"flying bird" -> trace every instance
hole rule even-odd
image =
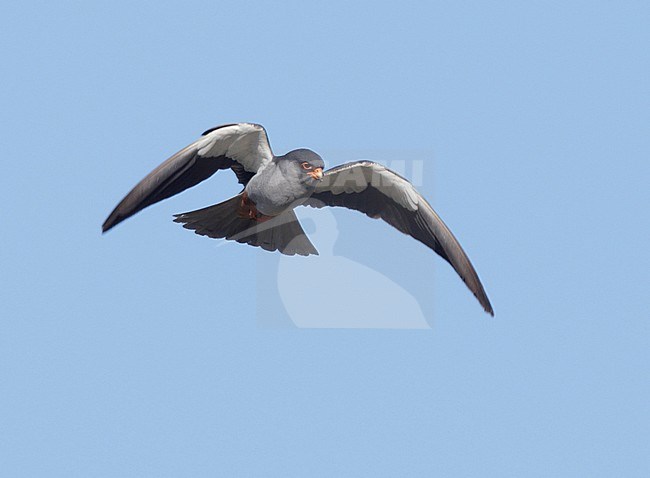
[[[250,123],[225,124],[208,130],[201,137],[166,160],[135,186],[113,210],[101,227],[104,232],[150,205],[175,195],[205,180],[220,170],[232,169],[243,189],[239,194],[221,203],[194,211],[175,215],[174,221],[201,235],[235,241],[288,255],[319,254],[304,232],[293,209],[301,205],[315,207],[343,207],[361,212],[372,218],[380,218],[390,225],[424,244],[450,263],[488,314],[494,315],[493,309],[475,270],[456,238],[425,199],[408,180],[380,164],[367,160],[351,162],[325,170],[322,158],[310,149],[297,149],[276,157],[271,149],[266,131],[261,125]]]

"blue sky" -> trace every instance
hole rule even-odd
[[[650,154],[650,6],[634,2],[554,2],[288,3],[177,2],[12,2],[0,7],[2,165],[0,192],[3,208],[0,311],[0,462],[5,476],[495,476],[648,476],[650,469],[649,188]],[[318,273],[296,284],[279,280],[280,258],[249,247],[218,244],[190,233],[171,221],[171,215],[219,202],[239,190],[228,174],[147,210],[102,237],[99,226],[116,203],[149,170],[213,125],[250,120],[266,125],[275,153],[306,146],[322,153],[328,166],[357,157],[424,162],[420,188],[463,244],[483,280],[497,315],[488,318],[451,269],[425,248],[382,224],[344,210],[307,218],[316,233],[334,222],[338,231],[330,259],[376,272],[418,302],[430,330],[309,329],[296,327],[280,299],[314,292],[316,312],[337,298]],[[354,314],[367,312],[383,291],[368,287],[352,305]]]

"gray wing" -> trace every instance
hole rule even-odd
[[[411,236],[426,245],[450,263],[489,315],[494,315],[493,309],[476,272],[469,259],[458,242],[449,229],[428,203],[407,180],[382,165],[368,161],[359,161],[342,165],[326,171],[321,182],[319,182],[314,193],[306,204],[315,207],[331,206],[344,207],[362,212],[373,218],[380,218],[400,231]]]
[[[172,156],[151,172],[130,191],[111,213],[102,226],[102,231],[106,232],[114,226],[148,206],[177,194],[212,176],[216,171],[224,169],[233,169],[240,183],[245,185],[256,172],[265,164],[271,161],[273,157],[266,132],[261,125],[245,123],[218,126],[208,130],[196,141]]]

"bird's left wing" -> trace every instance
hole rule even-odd
[[[432,249],[450,263],[489,315],[495,315],[485,291],[475,270],[459,243],[445,224],[429,204],[417,191],[411,183],[396,173],[381,165],[370,161],[359,161],[345,164],[326,171],[311,197],[305,204],[315,207],[338,206],[360,211],[373,218],[380,218],[400,231],[411,236]]]
[[[172,156],[156,168],[133,188],[111,213],[102,226],[103,233],[146,207],[179,193],[210,177],[218,170],[231,169],[235,172],[239,182],[245,185],[260,168],[272,160],[273,156],[265,129],[261,125],[248,123],[238,123],[219,126],[206,131],[199,139]]]

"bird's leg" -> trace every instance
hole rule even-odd
[[[242,218],[255,219],[257,212],[254,204],[248,196],[247,191],[242,194],[240,205],[238,212],[238,216]]]
[[[272,218],[270,216],[266,216],[258,212],[256,208],[255,204],[248,196],[247,192],[243,192],[241,200],[240,207],[238,211],[238,217],[254,220],[258,222],[264,222]]]

